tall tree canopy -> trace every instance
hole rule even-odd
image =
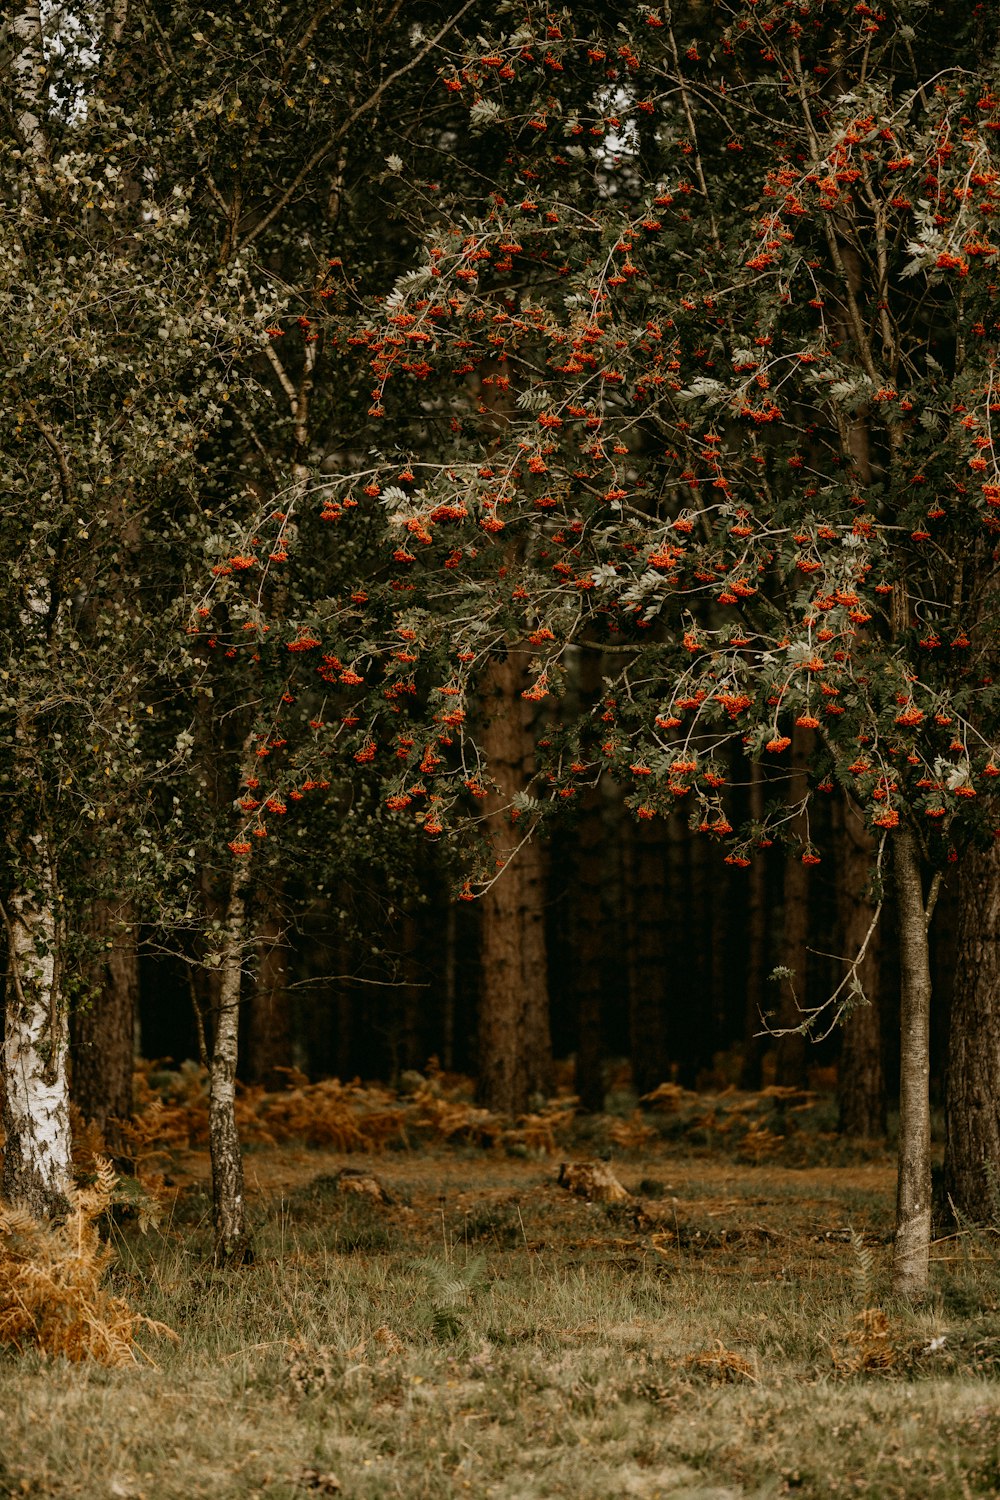
[[[27,6],[9,25],[2,288],[15,334],[4,423],[16,466],[6,508],[9,750],[8,929],[19,1000],[8,1004],[7,1075],[28,1046],[56,1094],[58,889],[79,862],[78,819],[118,830],[171,901],[167,920],[198,929],[191,959],[213,969],[214,1100],[231,1159],[235,1024],[251,887],[320,858],[299,804],[364,782],[377,789],[383,827],[472,837],[463,895],[508,922],[539,884],[531,840],[545,820],[609,774],[643,823],[683,808],[734,871],[784,837],[807,870],[824,857],[816,796],[846,795],[871,832],[878,876],[892,862],[901,945],[904,1052],[897,1283],[904,1292],[924,1285],[930,1213],[927,1110],[928,926],[942,872],[968,841],[990,836],[1000,755],[993,602],[1000,477],[994,452],[999,84],[995,18],[982,6],[946,23],[916,0],[884,8],[832,0],[629,6],[435,5],[190,11],[133,0],[72,40]],[[516,1109],[545,1078],[544,993],[510,1009],[539,966],[540,925],[524,918],[518,942],[483,945],[508,987],[484,1011],[494,1101]],[[732,781],[749,762],[790,766],[791,797],[751,807]],[[829,1004],[806,1005],[802,1024],[824,1025],[861,996],[854,960]],[[581,661],[602,660],[602,688],[578,692]],[[133,830],[132,774],[149,794]]]

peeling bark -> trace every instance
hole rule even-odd
[[[59,993],[59,928],[57,883],[46,842],[40,834],[29,840],[31,888],[14,894],[4,915],[8,942],[9,970],[3,1037],[4,1115],[5,1144],[2,1188],[5,1199],[42,1219],[64,1211],[71,1182],[71,1153],[67,1064],[68,1028]]]
[[[209,1121],[216,1265],[238,1266],[252,1261],[253,1255],[246,1218],[243,1164],[235,1114],[235,1085],[238,1054],[239,1016],[246,909],[246,892],[249,876],[247,864],[242,861],[234,868],[224,923],[220,961],[220,982],[214,1029],[210,1071]]]
[[[47,155],[47,145],[43,121],[46,74],[43,33],[40,5],[36,0],[27,0],[12,21],[12,31],[16,50],[10,64],[16,110],[16,125],[25,149],[35,165],[43,163]]]

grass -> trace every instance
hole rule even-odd
[[[555,1162],[437,1147],[380,1157],[374,1169],[393,1195],[390,1207],[337,1191],[335,1172],[348,1158],[290,1147],[257,1149],[248,1160],[258,1255],[254,1268],[229,1274],[208,1269],[204,1153],[179,1154],[170,1173],[180,1184],[165,1225],[143,1237],[129,1224],[111,1231],[117,1257],[110,1290],[181,1336],[178,1344],[144,1340],[157,1367],[112,1369],[0,1352],[0,1495],[120,1500],[301,1500],[310,1496],[452,1500],[456,1497],[729,1500],[783,1496],[970,1497],[1000,1492],[1000,1273],[994,1237],[967,1232],[935,1247],[934,1298],[922,1311],[893,1306],[886,1295],[893,1170],[890,1161],[802,1168],[695,1157],[658,1138],[614,1166],[637,1203],[592,1205],[557,1187]]]

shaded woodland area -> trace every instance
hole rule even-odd
[[[8,469],[0,500],[4,1001],[4,1196],[21,1211],[58,1218],[72,1189],[70,1099],[116,1153],[130,1112],[134,1055],[200,1059],[208,1074],[216,1260],[249,1259],[236,1084],[305,1075],[397,1079],[430,1061],[473,1075],[484,1107],[517,1118],[564,1082],[592,1112],[624,1081],[640,1096],[662,1083],[800,1087],[815,1069],[835,1069],[844,1132],[875,1137],[899,1119],[895,1291],[919,1298],[927,1289],[932,1216],[930,1104],[946,1103],[945,1186],[955,1210],[982,1222],[994,1216],[1000,1135],[1000,967],[998,517],[996,216],[1000,211],[1000,82],[996,17],[983,7],[954,18],[909,0],[883,11],[838,0],[567,6],[461,3],[201,7],[119,0],[71,17],[25,0],[3,24],[0,301],[8,334],[0,434]]]
[[[751,872],[730,869],[681,818],[637,825],[612,792],[571,814],[544,844],[536,920],[545,931],[544,963],[533,977],[550,1004],[553,1059],[572,1062],[574,1087],[590,1108],[601,1110],[608,1081],[627,1065],[636,1092],[648,1092],[667,1079],[692,1087],[707,1080],[754,1088],[768,1081],[802,1087],[811,1070],[839,1068],[844,1089],[859,1096],[844,1126],[854,1135],[878,1135],[899,1074],[893,1001],[898,976],[889,915],[872,958],[871,1004],[823,1043],[768,1036],[765,1028],[797,1023],[792,983],[773,976],[779,965],[796,971],[795,993],[805,997],[832,989],[855,933],[846,925],[864,894],[867,871],[858,874],[841,842],[821,867],[807,872],[805,889],[784,893],[790,866],[777,848]],[[453,903],[447,872],[431,850],[407,872],[410,888],[386,892],[393,875],[370,869],[299,911],[288,891],[284,908],[268,913],[273,934],[248,961],[243,1003],[240,1076],[249,1082],[275,1082],[281,1069],[295,1067],[309,1075],[397,1079],[435,1056],[446,1070],[475,1074],[478,1066],[476,1018],[482,979],[480,917],[475,905]],[[148,1057],[198,1058],[198,1032],[186,970],[175,961],[141,952],[137,1001],[142,1050]],[[936,954],[936,994],[949,996],[954,943]],[[935,1088],[940,1099],[946,1030],[944,1003],[935,1050]],[[838,908],[846,887],[853,898],[847,912]]]

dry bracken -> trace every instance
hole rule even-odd
[[[89,1359],[115,1366],[151,1361],[136,1339],[142,1329],[177,1339],[172,1330],[131,1310],[124,1300],[111,1294],[101,1285],[112,1253],[100,1242],[96,1222],[113,1201],[116,1178],[108,1160],[98,1160],[93,1185],[72,1192],[70,1211],[63,1222],[43,1223],[18,1208],[0,1206],[0,1342],[22,1351],[35,1347],[47,1356],[61,1356],[74,1361]]]

